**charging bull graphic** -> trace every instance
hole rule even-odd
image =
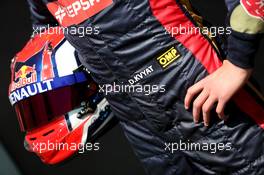
[[[30,73],[34,73],[35,71],[35,64],[33,67],[24,65],[18,70],[20,71],[15,72],[15,80],[17,80],[21,78],[22,79],[26,78],[28,74],[29,75]]]
[[[23,65],[16,73],[15,71],[14,80],[15,80],[12,85],[11,90],[12,91],[14,90],[22,87],[35,82],[37,81],[37,74],[35,69],[35,65],[31,66]]]

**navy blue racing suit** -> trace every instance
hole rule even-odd
[[[28,0],[34,26],[51,24],[56,25],[55,17],[60,24],[66,27],[98,27],[100,32],[83,37],[69,33],[65,35],[68,40],[76,49],[80,55],[81,62],[88,68],[96,82],[102,87],[112,88],[110,92],[105,93],[113,111],[119,119],[125,134],[148,174],[158,175],[219,174],[264,174],[264,104],[262,95],[249,83],[235,95],[226,107],[226,113],[229,117],[227,121],[219,120],[216,113],[212,110],[210,127],[206,128],[202,123],[194,124],[191,111],[186,111],[183,104],[185,95],[188,88],[220,67],[224,58],[221,50],[214,38],[201,32],[174,32],[181,27],[203,28],[202,18],[195,14],[188,0],[113,0],[95,9],[96,4],[104,1],[73,0],[69,2],[60,0],[56,1],[48,0]],[[261,6],[249,8],[236,0],[226,0],[229,11],[228,18],[228,24],[232,29],[232,34],[228,37],[227,58],[233,63],[243,68],[253,68],[253,57],[263,32],[263,14],[257,15],[253,11]],[[254,24],[249,27],[242,24],[243,20],[249,20]],[[87,11],[87,13],[82,13],[80,9]],[[245,3],[255,2],[250,0]]]

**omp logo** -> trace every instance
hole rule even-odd
[[[66,27],[73,24],[78,24],[88,18],[99,12],[108,6],[113,3],[112,0],[69,0],[65,1],[63,0],[59,0],[57,1],[48,3],[47,6],[49,10],[58,21],[60,24]]]
[[[157,58],[158,63],[160,64],[162,68],[166,68],[167,67],[177,59],[181,56],[180,54],[174,46],[172,47],[167,51]]]

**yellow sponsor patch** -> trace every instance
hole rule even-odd
[[[175,47],[174,46],[172,47],[160,56],[157,59],[158,63],[162,66],[161,67],[165,69],[167,67],[177,59],[181,56],[181,55]]]

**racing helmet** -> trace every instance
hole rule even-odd
[[[21,130],[26,133],[24,144],[26,149],[37,154],[45,164],[55,164],[63,161],[75,154],[88,143],[94,139],[107,128],[111,128],[113,116],[108,103],[102,95],[98,91],[98,86],[92,79],[88,71],[81,65],[76,51],[65,38],[62,31],[59,27],[53,27],[45,30],[31,38],[24,48],[12,59],[11,66],[11,82],[9,88],[9,98],[12,105],[15,109]]]

